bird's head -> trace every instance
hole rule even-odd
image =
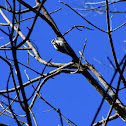
[[[51,43],[54,44],[55,43],[57,39],[56,38],[52,40]]]

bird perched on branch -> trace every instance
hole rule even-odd
[[[72,57],[73,58],[73,62],[78,62],[79,60],[75,53],[72,49],[68,44],[63,42],[64,41],[57,40],[56,38],[51,41],[51,42],[56,50],[66,54]]]

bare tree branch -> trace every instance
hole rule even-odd
[[[93,126],[98,126],[102,124],[105,124],[103,123],[107,120],[105,119],[102,120],[92,125]],[[113,120],[118,118],[118,114],[117,113],[113,115],[114,116],[109,117],[109,121]]]

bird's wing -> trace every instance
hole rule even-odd
[[[53,44],[55,49],[63,53],[70,55],[70,54],[65,45],[62,41],[58,41]]]
[[[72,57],[74,59],[71,61],[75,62],[79,62],[79,60],[75,53],[69,45],[69,44],[66,43],[68,42],[65,43],[59,40],[55,39],[54,38],[51,42],[56,50],[57,50],[68,55]]]

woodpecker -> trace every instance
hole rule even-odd
[[[57,40],[56,38],[51,41],[52,44],[56,50],[66,54],[72,57],[73,59],[73,61],[78,61],[78,58],[74,55],[76,55],[72,49],[71,51],[71,47],[67,44],[66,45],[63,41]]]
[[[70,54],[69,50],[68,50],[66,45],[64,45],[66,44],[61,41],[56,39],[53,39],[51,42],[56,50],[66,54],[70,55]]]

